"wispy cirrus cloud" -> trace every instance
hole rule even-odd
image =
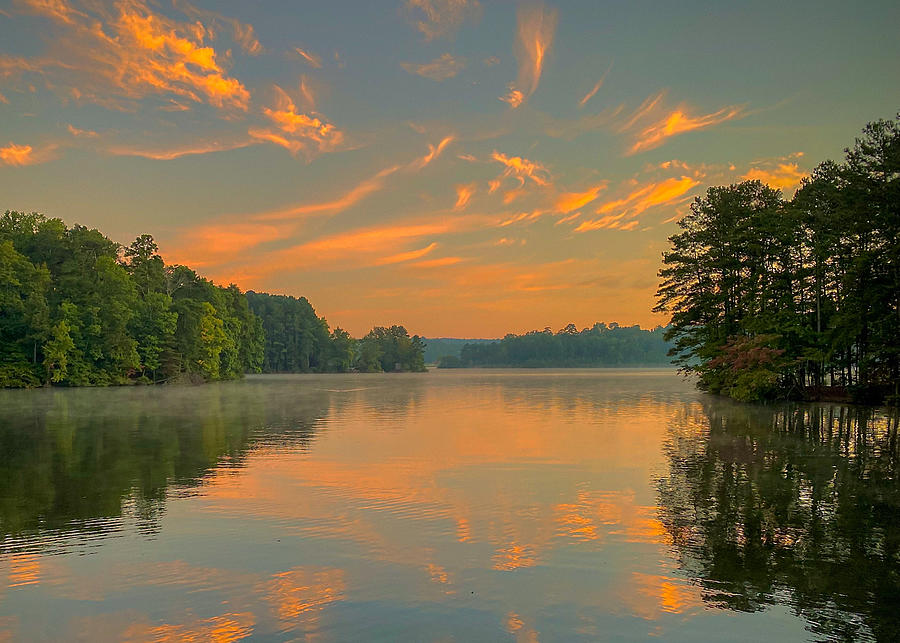
[[[476,190],[476,186],[475,182],[470,184],[462,184],[456,186],[457,199],[453,209],[457,210],[465,209],[474,194]]]
[[[548,169],[539,163],[523,157],[513,156],[511,157],[495,150],[490,157],[494,160],[506,166],[502,174],[503,177],[512,177],[519,181],[520,185],[525,186],[527,179],[540,186],[545,186],[549,185],[550,179],[550,174]]]
[[[77,6],[64,0],[19,0],[18,5],[21,10],[47,17],[56,24],[57,31],[47,55],[32,59],[5,59],[1,65],[7,75],[39,72],[54,87],[64,89],[71,98],[121,109],[127,107],[127,102],[155,95],[194,103],[205,103],[220,109],[247,111],[250,99],[250,93],[240,81],[229,75],[215,49],[207,44],[213,33],[200,20],[179,22],[153,10],[143,0],[122,0],[111,7],[94,2],[84,2]]]
[[[99,137],[99,133],[95,131],[91,130],[83,129],[78,128],[71,124],[67,124],[67,129],[71,135],[77,138],[95,138]]]
[[[423,156],[415,159],[404,165],[395,165],[387,167],[358,183],[338,197],[328,200],[298,205],[274,211],[252,215],[254,219],[267,221],[304,218],[310,216],[334,215],[344,211],[358,203],[370,195],[383,189],[387,178],[400,171],[413,172],[418,171],[427,166],[440,156],[441,152],[454,140],[454,136],[446,136],[437,145],[429,144],[427,153]]]
[[[746,112],[744,106],[730,105],[711,113],[694,115],[692,109],[685,104],[668,111],[661,106],[666,92],[662,92],[649,98],[621,125],[621,131],[635,130],[633,134],[634,140],[627,153],[634,154],[661,146],[668,139],[692,131],[703,129],[745,116]]]
[[[547,55],[552,45],[557,21],[557,11],[542,4],[522,5],[517,12],[516,58],[519,66],[517,80],[509,86],[509,92],[499,99],[507,103],[514,109],[522,105],[535,92],[538,87]]]
[[[380,225],[333,234],[277,251],[263,258],[256,269],[268,273],[288,266],[293,268],[311,265],[381,265],[414,259],[416,253],[428,254],[433,248],[429,245],[426,253],[423,249],[407,252],[395,252],[405,244],[453,231],[455,223],[449,219],[441,222],[416,222]],[[385,250],[392,253],[385,256]]]
[[[268,129],[250,128],[249,134],[254,138],[275,143],[284,147],[294,154],[301,152],[308,154],[332,151],[344,142],[344,133],[331,124],[316,116],[299,112],[292,98],[281,87],[274,85],[275,99],[273,106],[263,108],[263,114],[277,126],[278,132]]]
[[[192,227],[184,231],[177,242],[166,253],[165,259],[170,263],[183,263],[198,267],[204,267],[229,261],[261,244],[284,239],[292,230],[279,224],[243,223],[234,222],[227,225],[209,224]]]
[[[252,56],[256,56],[264,53],[264,48],[256,37],[254,28],[251,24],[242,22],[214,11],[199,8],[183,0],[173,0],[172,4],[184,13],[187,17],[203,22],[204,27],[211,40],[215,40],[220,31],[228,30],[234,42],[246,53]],[[46,2],[57,2],[60,0],[40,0]]]
[[[439,82],[456,76],[465,66],[465,59],[453,57],[450,53],[446,53],[428,63],[421,64],[407,63],[408,62],[401,63],[401,67],[409,73],[414,74]]]
[[[561,213],[568,214],[590,203],[598,198],[600,192],[607,187],[606,181],[594,186],[583,192],[569,192],[560,194],[555,203],[555,209]]]
[[[426,41],[452,36],[462,25],[467,20],[476,20],[481,15],[481,6],[478,0],[405,0],[403,7],[408,18],[423,35]]]
[[[57,146],[52,144],[36,147],[26,144],[18,144],[11,142],[6,147],[0,147],[0,163],[10,166],[25,166],[39,164],[51,160],[56,157]]]
[[[584,107],[597,93],[604,83],[607,76],[612,68],[612,63],[610,65],[593,87],[593,88],[586,93],[579,102],[579,107]]]
[[[439,157],[445,148],[455,140],[454,136],[450,135],[442,138],[437,145],[428,144],[428,153],[410,164],[410,167],[417,169],[422,169]]]
[[[370,195],[382,189],[386,178],[402,168],[398,165],[385,168],[368,178],[355,185],[343,194],[330,200],[299,205],[271,212],[254,215],[255,220],[271,220],[303,218],[312,215],[333,215],[348,209]]]
[[[439,245],[435,241],[423,248],[395,254],[374,260],[375,265],[386,265],[406,262],[420,259],[434,250]]]
[[[232,140],[214,140],[202,141],[169,147],[153,147],[115,144],[101,149],[105,152],[114,156],[133,156],[156,160],[172,160],[183,157],[235,150],[259,144],[261,141],[246,137]],[[99,136],[95,131],[92,136]]]
[[[639,224],[638,220],[625,221],[626,212],[615,215],[607,215],[598,219],[589,220],[582,222],[579,226],[575,228],[575,232],[583,232],[604,229],[616,229],[624,231],[631,230],[637,227]]]
[[[596,209],[596,213],[605,215],[599,218],[583,221],[575,228],[576,232],[604,229],[632,230],[640,224],[635,217],[652,208],[677,202],[688,192],[701,183],[691,177],[683,176],[649,183],[633,190],[624,197],[605,202]]]
[[[322,61],[320,57],[299,47],[295,47],[294,52],[303,60],[312,67],[318,69],[322,68]]]

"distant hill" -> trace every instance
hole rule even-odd
[[[426,346],[424,356],[425,362],[431,364],[435,363],[442,357],[452,356],[453,357],[459,357],[462,347],[468,344],[486,344],[499,341],[499,339],[471,339],[449,338],[423,338]]]

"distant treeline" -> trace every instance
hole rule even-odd
[[[69,228],[59,219],[8,211],[0,219],[0,387],[32,387],[41,385],[98,386],[144,382],[233,379],[249,372],[365,371],[424,370],[424,347],[419,337],[410,337],[403,327],[376,328],[358,341],[339,328],[332,331],[305,300],[257,293],[244,294],[236,286],[220,287],[183,265],[165,265],[151,236],[142,235],[125,248],[95,230],[77,225]]]
[[[424,357],[426,363],[431,364],[437,363],[442,357],[459,357],[461,349],[467,344],[478,344],[489,343],[497,341],[496,339],[472,339],[450,338],[422,338],[425,343],[425,352]]]
[[[501,340],[487,343],[468,343],[463,346],[458,357],[450,355],[441,358],[438,363],[439,368],[480,367],[515,367],[538,368],[652,366],[661,366],[669,364],[668,352],[670,347],[664,339],[665,329],[642,330],[639,326],[623,327],[615,323],[608,324],[599,323],[579,331],[573,323],[554,333],[549,328],[520,335],[509,334]]]
[[[813,171],[791,200],[784,200],[780,192],[753,180],[726,187],[712,187],[692,204],[690,213],[678,223],[683,232],[670,237],[671,249],[665,254],[656,310],[673,314],[667,337],[675,342],[674,356],[685,370],[697,373],[700,387],[745,401],[787,397],[823,398],[847,396],[861,401],[900,400],[900,116],[895,120],[869,123],[841,163],[826,160]]]

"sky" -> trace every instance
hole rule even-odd
[[[32,211],[95,228],[123,244],[143,233],[154,235],[166,262],[186,264],[218,283],[307,298],[330,323],[361,336],[373,326],[398,323],[424,336],[487,337],[603,321],[648,328],[667,322],[666,316],[652,313],[661,255],[692,200],[711,186],[758,178],[791,196],[802,178],[824,159],[839,158],[867,121],[893,117],[900,108],[900,2],[864,2],[531,2],[459,0],[296,1],[226,0],[0,0],[0,210]]]

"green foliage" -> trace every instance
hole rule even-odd
[[[671,354],[684,370],[699,374],[699,386],[743,400],[756,400],[780,397],[814,397],[826,390],[851,393],[871,400],[900,391],[900,118],[869,124],[841,164],[827,161],[818,166],[789,202],[780,193],[756,181],[711,188],[691,205],[691,212],[679,222],[682,232],[670,237],[671,249],[664,254],[656,310],[672,314],[667,338],[675,343]]]
[[[66,320],[60,320],[51,330],[50,338],[43,348],[44,356],[44,363],[49,381],[56,383],[63,381],[67,374],[69,356],[75,347],[74,343],[70,335],[70,328]]]
[[[494,339],[472,339],[450,338],[428,338],[422,337],[426,345],[424,359],[427,364],[436,363],[445,356],[459,357],[462,349],[467,344],[481,344],[494,342]]]
[[[376,327],[360,340],[356,340],[340,327],[331,331],[325,319],[318,317],[314,309],[306,299],[249,291],[246,297],[251,309],[261,319],[265,334],[265,344],[262,371],[268,373],[291,372],[345,372],[355,369],[362,372],[424,371],[424,342],[417,336],[411,337],[403,326]]]
[[[458,368],[462,368],[464,364],[460,357],[452,355],[447,355],[440,357],[437,363],[437,368],[446,369]]]
[[[638,326],[622,327],[615,323],[610,324],[598,323],[590,328],[585,328],[580,331],[572,323],[554,334],[548,327],[541,331],[532,331],[523,335],[508,335],[499,341],[487,343],[469,343],[464,346],[460,354],[461,366],[494,367],[565,367],[634,366],[664,365],[668,363],[667,355],[668,347],[664,340],[665,329],[643,330]]]
[[[60,219],[48,219],[36,213],[5,212],[0,223],[0,387],[30,387],[42,385],[101,386],[126,383],[234,379],[248,372],[346,372],[355,369],[374,372],[398,370],[422,371],[424,344],[418,336],[410,338],[402,326],[374,330],[360,343],[340,327],[332,331],[305,298],[240,291],[237,286],[220,287],[183,265],[166,266],[151,235],[142,235],[124,249],[95,230],[76,225],[69,229]]]
[[[306,299],[248,291],[247,298],[250,308],[262,321],[265,337],[264,355],[261,370],[268,373],[289,372],[315,372],[341,370],[328,362],[336,364],[341,361],[339,354],[334,352],[331,335],[327,323],[318,317],[314,309]]]
[[[407,330],[402,326],[395,325],[388,328],[384,327],[375,327],[364,337],[359,341],[356,362],[358,370],[365,372],[393,372],[398,371],[425,372],[424,357],[425,346],[421,338],[417,335],[410,337]]]
[[[0,387],[14,387],[53,384],[73,386],[122,384],[137,381],[163,381],[187,372],[208,379],[226,379],[261,370],[264,340],[261,321],[251,312],[244,294],[236,287],[220,288],[183,266],[165,266],[152,237],[144,234],[124,249],[98,232],[78,225],[68,228],[60,219],[48,219],[36,213],[6,212],[0,220]]]

